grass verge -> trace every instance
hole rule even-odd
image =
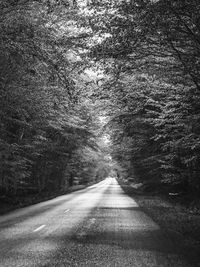
[[[121,184],[124,191],[136,201],[143,211],[153,219],[171,239],[177,248],[179,248],[180,253],[184,255],[192,265],[200,267],[200,216],[199,211],[190,208],[186,206],[179,201],[176,202],[175,200],[167,199],[166,195],[156,195],[152,193],[139,192],[139,195],[136,190],[129,185],[125,185]]]

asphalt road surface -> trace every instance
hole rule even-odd
[[[162,231],[156,223],[149,217],[142,212],[135,201],[125,194],[114,178],[108,178],[103,181],[95,185],[79,191],[12,212],[6,215],[0,217],[0,267],[39,266],[85,266],[89,267],[100,266],[117,266],[121,267],[125,266],[142,267],[183,267],[190,266],[178,252],[178,250]]]

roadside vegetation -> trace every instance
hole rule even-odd
[[[122,187],[126,194],[127,194],[135,200],[143,211],[148,215],[160,226],[166,237],[171,239],[178,253],[184,255],[187,260],[194,266],[200,266],[200,257],[199,253],[200,249],[200,211],[199,206],[197,209],[196,202],[191,198],[189,199],[174,195],[169,195],[152,191],[148,192],[144,190],[130,186],[130,183],[119,181]]]
[[[27,1],[18,0],[14,1],[0,1],[0,60],[1,64],[0,69],[0,202],[16,205],[25,202],[29,203],[67,191],[69,187],[80,184],[86,184],[103,179],[108,175],[109,165],[105,155],[100,146],[100,141],[98,132],[101,126],[98,114],[88,96],[92,86],[87,75],[83,73],[88,63],[80,57],[77,51],[78,47],[81,53],[82,32],[81,27],[82,20],[78,15],[78,9],[75,2],[71,3],[66,1]]]
[[[107,127],[112,143],[112,157],[120,164],[122,172],[121,176],[131,180],[136,178],[138,182],[152,183],[157,187],[166,187],[168,191],[184,195],[190,194],[198,198],[200,191],[200,148],[200,118],[200,64],[200,3],[196,0],[179,0],[173,1],[167,0],[149,1],[137,0],[133,1],[122,1],[118,2],[112,1],[95,1],[94,7],[99,10],[99,15],[92,19],[97,31],[101,29],[101,35],[107,37],[99,44],[92,48],[92,55],[104,62],[109,78],[101,87],[102,91],[101,97],[105,102],[106,98],[110,104],[108,112],[110,118]]]
[[[0,62],[0,185],[1,199],[16,199],[16,196],[35,194],[41,195],[45,192],[61,192],[76,184],[85,184],[103,179],[114,168],[118,176],[132,183],[147,184],[154,192],[161,190],[184,197],[189,195],[198,202],[200,190],[200,37],[200,4],[198,0],[156,0],[113,1],[109,0],[97,1],[53,1],[15,0],[7,2],[0,1]],[[101,137],[107,135],[107,147],[103,145]]]

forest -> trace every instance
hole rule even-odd
[[[185,194],[190,193],[198,195],[200,191],[200,40],[200,2],[196,0],[85,0],[70,1],[64,0],[17,0],[7,1],[1,0],[0,5],[0,132],[0,194],[7,197],[20,195],[41,194],[45,192],[61,192],[76,184],[86,184],[102,180],[113,171],[121,178],[168,188],[172,188]]]

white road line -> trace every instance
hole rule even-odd
[[[70,211],[70,209],[67,209],[67,211],[66,209],[64,213],[66,213]]]
[[[39,231],[45,227],[47,225],[41,225],[41,226],[37,228],[32,232],[36,232]]]

